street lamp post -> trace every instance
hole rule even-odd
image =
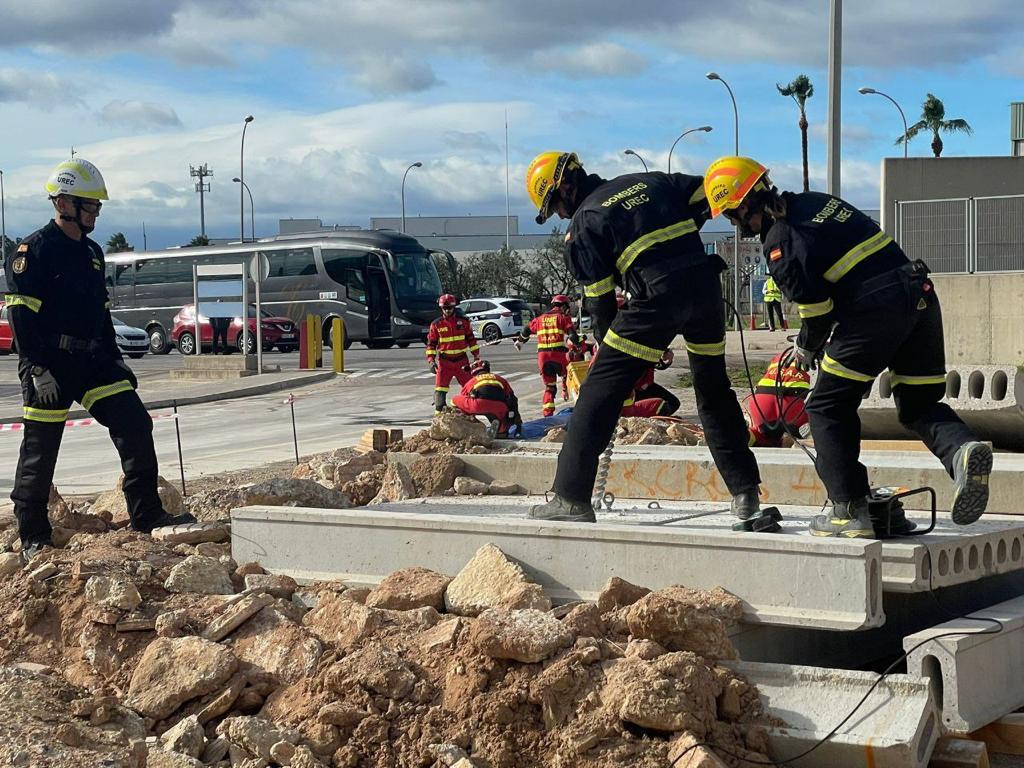
[[[908,158],[908,143],[907,139],[908,127],[905,115],[902,109],[897,101],[887,94],[870,87],[862,87],[857,90],[862,95],[874,94],[882,96],[892,102],[898,110],[904,125],[904,139],[903,143],[904,153],[904,158]]]
[[[406,178],[409,172],[413,168],[418,168],[422,167],[422,162],[417,161],[408,166],[403,175],[401,187],[401,197],[402,219],[402,223],[401,230],[404,235],[406,228],[405,199],[404,193]]]
[[[5,215],[4,193],[3,182],[3,171],[0,169],[0,260],[5,261],[6,255],[6,238]]]
[[[631,155],[637,157],[643,165],[645,172],[649,172],[648,167],[646,163],[642,157],[632,149],[627,149],[624,151],[624,155]]]
[[[251,235],[251,240],[255,243],[254,220],[254,211],[253,200],[250,189],[247,184],[238,177],[236,177],[231,180],[235,183],[240,183],[248,195],[250,202],[250,213]]]
[[[740,322],[739,317],[739,250],[740,232],[738,224],[734,229],[734,297],[737,305],[734,320],[737,331]],[[728,83],[717,73],[712,71],[705,74],[707,79],[720,81],[726,88],[732,101],[734,112],[734,144],[735,154],[739,156],[739,128],[738,107],[732,90]],[[753,311],[752,287],[753,282],[751,279],[751,314]]]
[[[712,131],[712,126],[702,126],[686,130],[679,136],[676,139],[671,146],[668,156],[668,160],[667,167],[668,173],[671,173],[671,162],[674,149],[679,140],[689,134],[697,131],[708,132]]]
[[[244,119],[241,141],[240,156],[240,172],[239,177],[241,182],[244,182],[244,144],[246,130],[249,123],[255,119],[252,115],[248,115]],[[240,189],[240,240],[245,243],[244,230],[244,183]]]

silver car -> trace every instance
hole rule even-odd
[[[116,317],[112,318],[116,342],[121,352],[131,358],[136,359],[141,358],[150,351],[148,334],[142,329],[130,326]]]

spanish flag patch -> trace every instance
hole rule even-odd
[[[780,246],[777,246],[770,251],[769,256],[769,260],[773,262],[778,260],[782,258],[782,250]]]

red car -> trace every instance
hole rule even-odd
[[[14,351],[13,346],[13,335],[7,317],[7,307],[0,301],[0,354],[6,355]]]
[[[298,329],[292,320],[286,317],[272,316],[263,309],[261,321],[264,352],[276,348],[283,352],[291,352],[297,350],[299,345],[299,336]],[[184,306],[173,318],[172,342],[182,355],[196,354],[194,307],[190,304]],[[241,318],[237,317],[232,320],[227,333],[228,342],[238,350],[242,348],[243,338]],[[212,349],[213,333],[209,318],[201,316],[200,322],[203,350]],[[249,353],[254,354],[256,350],[256,338],[255,305],[249,305],[248,319],[249,337]]]

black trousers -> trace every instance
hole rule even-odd
[[[866,469],[859,461],[861,430],[858,409],[873,380],[887,367],[891,370],[892,391],[901,423],[917,434],[952,476],[952,459],[959,446],[976,438],[948,405],[940,402],[945,393],[945,367],[942,317],[938,298],[924,271],[913,272],[910,266],[869,279],[848,303],[853,309],[843,313],[826,348],[819,375],[806,406],[818,454],[817,469],[833,501],[850,501],[868,494],[870,487]]]
[[[583,384],[559,457],[553,490],[569,501],[590,502],[599,458],[613,434],[622,404],[643,372],[659,360],[675,336],[682,334],[686,340],[698,411],[716,465],[732,494],[759,486],[760,479],[755,458],[747,445],[748,435],[742,412],[727,375],[725,363],[725,318],[718,270],[710,265],[672,269],[658,266],[632,268],[629,289],[631,297],[626,307],[617,313]]]
[[[663,400],[663,405],[659,415],[667,416],[676,413],[681,405],[679,399],[670,391],[664,387],[656,383],[652,383],[635,394],[637,400],[651,398],[657,398]]]
[[[778,322],[780,327],[785,328],[786,324],[782,310],[782,302],[774,301],[765,302],[767,309],[767,316],[768,324],[771,330],[775,330],[776,326],[774,316],[778,315]]]
[[[218,350],[218,342],[219,340],[225,355],[229,352],[228,331],[231,323],[229,318],[211,318],[212,336],[212,353],[216,354]]]
[[[18,362],[25,406],[23,437],[12,495],[22,543],[49,539],[52,531],[47,514],[47,503],[68,410],[74,401],[80,402],[100,424],[106,427],[120,457],[124,474],[123,488],[133,528],[144,528],[164,512],[157,491],[158,466],[152,435],[152,420],[123,370],[109,361],[99,361],[89,354],[62,354],[60,362],[51,368],[60,388],[60,400],[55,404],[43,405],[37,401],[29,372],[30,364],[23,358]]]

